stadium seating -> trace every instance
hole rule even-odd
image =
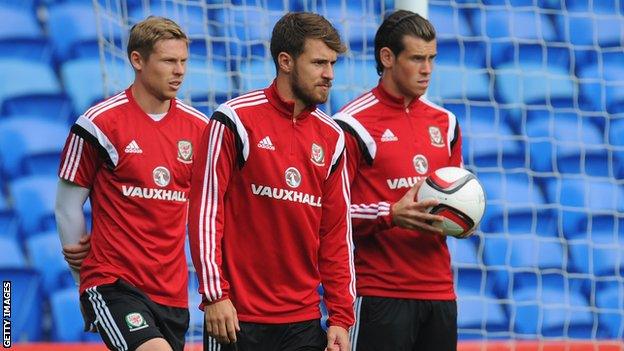
[[[30,103],[37,103],[37,96],[43,96],[45,97],[62,95],[62,88],[52,68],[47,63],[25,60],[14,58],[0,58],[0,66],[4,68],[0,72],[0,79],[4,82],[10,82],[10,84],[4,83],[0,86],[0,103],[6,102],[8,99],[28,96],[30,99]]]
[[[145,9],[140,6],[131,6],[129,13],[129,19],[132,24],[144,19],[150,15],[157,16],[163,16],[171,19],[180,25],[188,36],[192,39],[196,38],[200,39],[207,35],[214,36],[223,35],[223,31],[220,29],[225,22],[212,21],[207,17],[208,13],[207,9],[199,4],[196,6],[185,6],[181,4],[173,4],[170,2],[165,2],[154,0],[148,3],[149,7]]]
[[[538,171],[547,172],[557,171],[563,173],[579,173],[597,176],[609,176],[611,165],[608,158],[608,154],[604,147],[604,138],[596,125],[592,124],[590,118],[584,118],[576,113],[551,111],[543,109],[532,109],[527,112],[525,133],[529,139],[531,162],[531,168]]]
[[[263,77],[267,76],[271,76],[275,70],[275,66],[272,60],[265,59],[263,60],[251,60],[242,62],[239,69],[239,77],[240,91],[245,92],[258,89],[263,89],[270,85],[271,81]]]
[[[5,58],[9,57],[13,58],[26,59],[48,63],[51,62],[51,50],[46,37],[44,35],[37,21],[33,7],[27,5],[28,1],[24,1],[25,6],[16,6],[9,1],[0,3],[0,18],[4,18],[0,26],[0,57]]]
[[[594,318],[586,297],[565,283],[565,281],[561,275],[555,274],[550,275],[544,274],[539,283],[514,291],[511,297],[514,302],[510,313],[515,316],[514,321],[514,331],[522,338],[534,338],[540,336],[548,337],[583,338],[592,338]]]
[[[476,167],[502,167],[508,169],[520,168],[525,167],[526,161],[525,143],[511,128],[503,119],[498,112],[497,108],[488,104],[481,106],[471,106],[469,111],[470,117],[461,117],[460,124],[462,130],[464,154],[467,156],[465,162]]]
[[[2,161],[0,171],[9,179],[21,176],[40,174],[56,174],[59,164],[59,156],[62,150],[68,131],[67,125],[63,122],[56,122],[28,116],[16,116],[13,118],[0,120],[0,157]]]
[[[600,111],[606,111],[613,114],[624,112],[624,84],[620,78],[624,73],[624,69],[621,64],[624,59],[624,53],[615,53],[602,58],[602,62],[593,63],[585,66],[579,70],[580,85],[582,97],[582,101],[585,108]],[[603,85],[599,84],[599,80],[603,82]]]
[[[13,343],[40,341],[42,334],[42,300],[39,294],[42,288],[41,279],[38,272],[29,268],[0,268],[0,275],[4,281],[11,281],[11,332]]]
[[[61,251],[61,244],[56,230],[41,233],[31,236],[26,239],[26,247],[32,267],[36,269],[40,272],[42,278],[42,282],[46,288],[42,294],[47,296],[62,287],[66,282],[63,278],[70,273],[67,264],[63,258]],[[75,285],[73,288],[76,289]]]
[[[624,296],[624,286],[621,282],[618,284],[612,284],[607,288],[596,291],[596,306],[598,307],[599,319],[599,332],[601,337],[617,339],[621,340],[624,335],[624,318],[621,313],[624,309],[624,301],[621,296]]]
[[[458,37],[468,37],[473,35],[473,31],[468,20],[467,10],[454,8],[450,6],[439,4],[430,4],[428,17],[435,27],[436,31],[437,37],[441,39],[455,39]]]
[[[612,161],[613,169],[612,167],[613,176],[618,179],[624,179],[624,138],[621,136],[624,135],[624,119],[612,119],[608,129],[609,136],[609,145],[614,148],[612,149],[613,163]]]
[[[29,176],[27,177],[22,177],[13,181],[9,185],[9,189],[14,199],[14,204],[20,228],[20,232],[23,237],[31,236],[36,233],[48,230],[52,230],[56,228],[54,213],[55,196],[58,179],[56,176]]]
[[[56,60],[61,63],[69,59],[84,57],[93,58],[99,58],[99,48],[97,28],[93,23],[97,23],[95,13],[92,4],[87,2],[70,2],[52,3],[49,8],[48,28],[51,40],[53,44]],[[118,41],[121,36],[118,26],[109,23],[105,17],[101,17],[98,21],[102,21],[102,31],[110,38]]]
[[[332,87],[329,100],[331,108],[331,113],[335,113],[346,104],[377,85],[380,78],[375,69],[376,65],[375,61],[371,59],[351,58],[340,58],[334,67],[334,80],[332,83]]]
[[[50,301],[50,305],[52,317],[52,340],[59,342],[101,342],[100,334],[83,332],[84,322],[80,311],[78,290],[76,286],[58,290],[53,292]]]
[[[122,77],[122,81],[104,81],[101,71],[102,67],[98,58],[82,58],[65,62],[61,68],[61,75],[64,82],[67,93],[72,99],[74,110],[78,114],[84,113],[86,109],[95,103],[104,99],[104,83],[113,92],[121,91],[129,86],[134,76],[132,72],[132,68],[125,61],[115,60],[106,62],[108,72],[114,72],[118,77]]]
[[[6,196],[2,188],[0,188],[0,237],[16,238],[17,236],[16,220],[14,212],[11,205],[7,200]],[[2,185],[2,176],[0,173],[0,185]]]
[[[22,252],[20,245],[16,239],[16,238],[5,236],[0,236],[0,245],[3,249],[3,254],[1,259],[0,257],[0,268],[19,268],[26,267],[26,260]]]
[[[571,178],[555,179],[554,178],[546,182],[546,198],[548,203],[563,205],[558,210],[558,220],[561,224],[561,230],[564,236],[568,238],[573,238],[585,235],[591,232],[589,225],[591,223],[588,219],[590,214],[604,214],[608,211],[622,211],[624,208],[624,197],[623,188],[607,180],[592,179],[591,181]]]

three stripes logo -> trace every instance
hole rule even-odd
[[[389,129],[386,129],[382,135],[381,140],[383,142],[387,142],[398,141],[398,137]]]
[[[142,150],[139,146],[138,143],[134,140],[132,140],[126,147],[124,151],[126,152],[124,153],[135,153],[139,154],[144,152]]]
[[[269,136],[265,136],[260,142],[258,142],[257,146],[260,148],[266,149],[274,151],[275,150],[275,146],[273,144]]]

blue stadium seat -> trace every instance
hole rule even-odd
[[[508,233],[513,235],[528,234],[547,237],[557,237],[557,225],[552,210],[547,206],[539,185],[536,180],[524,173],[517,173],[503,174],[496,172],[479,172],[478,177],[484,187],[487,201],[487,207],[480,229],[487,233]]]
[[[374,40],[377,29],[382,20],[380,15],[375,8],[368,6],[370,2],[358,2],[352,1],[345,4],[338,2],[320,2],[316,9],[317,12],[325,16],[336,28],[340,34],[341,38],[348,46],[351,52],[358,53],[373,54],[374,50]]]
[[[63,2],[49,5],[48,29],[50,37],[54,46],[55,56],[58,62],[63,62],[69,59],[81,57],[99,58],[98,27],[95,23],[99,23],[104,36],[108,39],[118,43],[121,34],[121,30],[120,26],[113,17],[100,16],[97,20],[92,3],[78,2]]]
[[[0,158],[2,162],[0,171],[9,179],[24,175],[45,174],[56,174],[59,164],[59,156],[62,150],[69,129],[65,123],[44,120],[34,117],[23,116],[7,119],[0,121]]]
[[[581,236],[567,241],[573,271],[588,274],[595,276],[616,278],[624,274],[624,247],[621,243],[622,238],[624,238],[624,220],[615,218],[612,216],[593,216],[589,219],[591,230],[585,237]]]
[[[430,3],[428,10],[429,12],[428,17],[436,29],[436,35],[439,40],[446,39],[455,39],[459,37],[465,37],[474,36],[468,18],[468,12],[462,8],[457,8],[446,5],[436,4]]]
[[[579,80],[584,108],[592,108],[598,111],[606,111],[612,114],[624,113],[624,84],[621,77],[624,77],[624,69],[621,63],[624,58],[624,53],[619,52],[603,57],[603,62],[589,65],[579,69]]]
[[[9,184],[9,189],[14,201],[16,214],[20,224],[20,231],[24,237],[31,236],[36,233],[48,230],[54,230],[56,227],[54,215],[54,208],[58,178],[54,176],[30,176],[17,179],[13,181]]]
[[[498,66],[496,72],[496,83],[499,100],[508,104],[545,104],[556,107],[563,106],[570,106],[575,96],[575,84],[568,71],[559,67],[549,67],[542,64],[536,64],[529,62],[520,62],[518,63],[509,63]]]
[[[595,302],[598,309],[599,327],[600,336],[606,338],[619,339],[621,340],[624,335],[624,284],[620,281],[617,285],[613,285],[605,289],[596,290]]]
[[[515,317],[513,321],[514,331],[521,337],[527,338],[539,336],[573,338],[591,338],[594,324],[594,315],[586,297],[564,282],[565,278],[560,275],[542,275],[540,284],[513,291],[510,315]]]
[[[78,288],[74,286],[59,290],[53,292],[50,299],[50,303],[52,318],[52,340],[56,342],[102,342],[98,333],[88,333],[83,331],[84,327],[83,318],[80,311],[80,306]]]
[[[0,245],[3,249],[3,254],[0,260],[0,268],[19,268],[26,267],[26,260],[23,253],[19,243],[16,238],[5,236],[0,236]]]
[[[546,196],[548,203],[563,206],[558,209],[559,220],[563,234],[566,238],[577,238],[592,232],[588,228],[589,223],[588,214],[605,214],[605,212],[624,211],[624,191],[621,187],[609,180],[605,180],[598,178],[593,178],[577,179],[564,177],[560,179],[554,178],[547,182],[546,192]]]
[[[200,100],[204,100],[213,102],[217,100],[221,101],[228,97],[234,89],[234,84],[230,77],[225,66],[222,62],[210,60],[202,62],[198,60],[191,60],[188,65],[183,84],[178,95],[181,98],[190,97],[192,101]]]
[[[42,340],[42,302],[43,300],[39,294],[42,288],[41,279],[39,275],[35,270],[28,268],[0,268],[0,275],[4,281],[11,281],[11,325],[12,339],[13,343],[28,342],[36,342]]]
[[[62,249],[59,237],[56,231],[49,231],[44,233],[39,233],[26,239],[26,246],[29,258],[33,268],[37,269],[41,273],[43,283],[46,288],[44,292],[45,296],[51,294],[56,290],[62,287],[64,283],[63,279],[66,274],[70,274],[68,266],[63,257],[62,253]]]
[[[486,60],[487,54],[485,42],[480,40],[472,40],[469,38],[462,38],[460,39],[443,39],[437,41],[437,55],[435,59],[436,65],[457,65],[471,69],[486,68]],[[437,68],[433,68],[435,73]]]
[[[8,99],[29,96],[34,102],[38,96],[57,96],[62,94],[62,89],[58,81],[52,68],[46,63],[16,59],[17,58],[0,58],[0,66],[4,68],[0,72],[0,79],[5,83],[0,86],[0,103]]]
[[[238,40],[241,44],[248,45],[253,45],[262,44],[263,41],[270,41],[272,29],[277,20],[281,17],[282,13],[268,10],[259,6],[247,6],[234,6],[215,12],[214,16],[217,23],[222,23],[225,27],[221,30],[224,34],[234,40]]]
[[[460,285],[456,292],[458,296],[457,300],[459,337],[461,339],[480,339],[491,333],[500,333],[509,330],[509,321],[505,312],[505,305],[501,302],[499,298],[487,292],[482,292],[463,289]],[[497,337],[488,336],[488,339]],[[500,334],[499,337],[504,337]]]
[[[4,18],[0,26],[0,57],[5,58],[9,57],[23,59],[27,59],[49,63],[51,60],[51,49],[37,22],[34,9],[27,6],[22,7],[9,4],[9,2],[0,2],[0,18]]]
[[[463,141],[464,155],[467,155],[465,162],[477,167],[503,167],[509,169],[525,167],[526,161],[525,147],[524,143],[519,136],[517,136],[508,124],[498,116],[498,109],[493,106],[490,105],[486,106],[471,106],[470,118],[461,122]]]
[[[2,174],[0,172],[0,237],[17,238],[17,224],[16,217],[11,204],[8,201],[3,189],[4,187]]]
[[[512,273],[511,281],[505,281],[505,276],[499,276],[499,292],[504,295],[510,286],[515,290],[535,287],[537,277],[542,276],[541,271],[548,270],[561,271],[567,268],[566,256],[561,245],[561,240],[554,238],[538,237],[523,235],[485,235],[484,242],[483,260],[487,266],[504,267]]]
[[[540,40],[547,41],[555,41],[557,37],[555,30],[551,22],[547,16],[536,11],[532,8],[527,8],[517,9],[511,8],[503,9],[486,7],[485,10],[477,11],[473,17],[473,21],[476,27],[484,29],[483,35],[492,39],[507,38]]]
[[[604,138],[601,131],[592,123],[589,118],[585,118],[576,112],[561,112],[550,109],[532,109],[527,112],[525,128],[529,143],[532,169],[542,172],[580,173],[595,176],[609,176],[612,167],[608,157],[608,153],[604,148]]]
[[[270,85],[275,74],[275,67],[272,60],[251,60],[249,61],[245,61],[240,64],[239,73],[239,78],[240,90],[242,93],[253,90],[266,88]]]
[[[614,148],[613,151],[614,162],[613,163],[613,176],[618,179],[624,179],[624,138],[621,136],[624,135],[624,119],[610,119],[610,124],[608,129],[609,133],[609,144]]]
[[[624,39],[621,33],[624,33],[624,21],[621,20],[621,14],[613,13],[609,14],[590,12],[567,12],[566,15],[555,15],[555,24],[564,37],[566,42],[576,46],[620,47],[624,44]],[[592,3],[601,3],[601,1],[595,1]]]
[[[479,244],[479,236],[473,235],[472,237],[462,240],[448,238],[447,245],[451,256],[453,267],[477,267],[481,261],[477,254],[477,247]]]
[[[585,0],[564,0],[565,6],[566,11],[570,13],[574,12],[579,13],[586,13],[590,12],[595,14],[606,15],[615,15],[619,13],[621,14],[624,13],[624,4],[620,2],[620,7],[617,6],[619,0],[606,0],[589,2]]]
[[[490,101],[494,94],[490,90],[490,83],[489,74],[486,69],[472,69],[461,66],[438,64],[435,68],[432,74],[430,85],[427,91],[427,96],[434,101],[439,101],[443,99],[455,99]]]
[[[75,113],[82,114],[91,106],[95,103],[104,99],[105,95],[101,64],[99,58],[83,58],[65,62],[61,68],[61,75],[64,82],[66,91],[72,100]],[[116,60],[107,62],[106,65],[108,96],[127,88],[134,79],[134,74],[131,67],[128,63]]]
[[[0,6],[6,7],[9,8],[15,8],[21,10],[29,10],[34,12],[35,10],[35,5],[40,1],[38,0],[25,0],[21,1],[7,0],[0,0]]]
[[[197,275],[193,272],[189,272],[188,286],[189,310],[190,317],[189,326],[187,333],[187,338],[195,337],[200,337],[201,339],[203,329],[204,315],[203,311],[198,308],[201,302],[201,296],[198,291],[198,284]],[[190,267],[192,265],[190,258],[190,252],[187,251],[187,261]],[[188,239],[185,248],[188,249]]]
[[[131,23],[136,23],[146,18],[151,15],[156,16],[161,16],[169,18],[176,22],[185,32],[191,39],[202,39],[208,36],[216,36],[223,35],[224,31],[219,29],[227,22],[216,22],[208,17],[208,12],[205,6],[200,3],[190,3],[186,4],[171,2],[165,2],[158,0],[152,0],[147,3],[147,7],[137,6],[131,7],[128,16]]]
[[[73,106],[70,98],[63,92],[58,94],[43,94],[19,96],[5,100],[2,104],[2,109],[0,113],[8,117],[15,116],[29,115],[44,119],[66,123],[69,123],[70,118],[73,117]]]
[[[332,114],[336,112],[346,104],[367,91],[378,85],[380,78],[375,69],[376,65],[375,61],[370,59],[353,59],[342,58],[334,65],[334,78],[329,100],[331,105]]]

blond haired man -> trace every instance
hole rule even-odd
[[[183,350],[185,333],[189,322],[187,291],[187,269],[184,251],[184,242],[193,153],[207,123],[206,116],[175,98],[185,74],[188,52],[188,37],[174,21],[160,17],[150,17],[134,25],[130,32],[127,54],[135,73],[134,82],[129,88],[94,106],[83,113],[72,127],[61,158],[56,210],[58,228],[70,267],[79,271],[81,302],[87,329],[96,329],[110,350]],[[71,249],[88,247],[87,239],[80,241],[87,233],[81,209],[88,196],[91,202],[93,218],[90,245],[85,258],[72,256]]]

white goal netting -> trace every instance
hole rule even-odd
[[[624,0],[428,0],[428,16],[438,31],[438,55],[428,98],[456,114],[464,135],[464,162],[485,184],[488,202],[487,213],[479,233],[469,240],[449,239],[458,294],[460,339],[596,340],[624,339]],[[287,11],[307,10],[323,14],[335,24],[351,50],[336,63],[334,88],[324,110],[330,113],[376,83],[373,36],[384,15],[396,6],[392,0],[228,0],[224,1],[170,0],[95,0],[105,89],[110,94],[125,87],[133,78],[125,62],[128,26],[150,14],[174,18],[191,36],[191,60],[181,97],[208,114],[221,102],[251,89],[267,86],[275,73],[268,42],[274,22]],[[201,316],[195,310],[199,298],[192,286],[191,340],[201,341]]]

